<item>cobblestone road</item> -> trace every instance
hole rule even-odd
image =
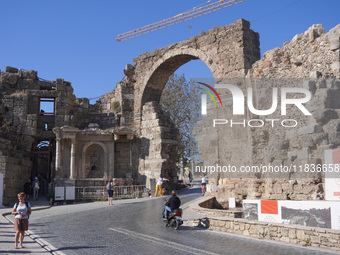
[[[115,201],[113,206],[108,206],[106,202],[89,203],[61,206],[56,206],[48,210],[36,211],[30,221],[30,229],[52,245],[59,251],[68,254],[165,254],[250,254],[335,254],[321,250],[285,245],[270,241],[265,241],[228,234],[220,233],[194,227],[182,226],[177,231],[167,228],[162,220],[161,215],[163,208],[163,197],[156,198]],[[183,204],[200,196],[200,189],[190,189],[180,195]]]

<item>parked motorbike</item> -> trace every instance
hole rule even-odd
[[[166,220],[166,227],[170,227],[176,230],[180,227],[179,226],[183,224],[182,217],[183,212],[181,208],[177,209],[176,209],[171,212],[168,212],[168,218]],[[163,218],[165,218],[165,210],[164,208],[163,214]]]

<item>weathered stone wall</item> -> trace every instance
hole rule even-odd
[[[212,130],[212,118],[230,119],[225,113],[233,111],[226,96],[222,97],[223,104],[227,106],[227,111],[221,112],[212,104],[208,106],[208,113],[205,120],[201,121],[196,129],[196,135],[200,134],[198,141],[201,159],[203,159],[206,165],[262,165],[287,165],[324,164],[324,150],[340,147],[339,132],[339,123],[340,106],[338,101],[340,84],[334,77],[340,77],[339,59],[340,24],[326,34],[321,25],[312,25],[305,33],[295,36],[291,42],[284,43],[284,47],[271,50],[265,53],[263,58],[255,63],[247,76],[252,79],[252,83],[248,81],[230,83],[236,84],[246,93],[246,87],[253,87],[254,104],[256,109],[269,109],[272,103],[271,99],[272,87],[299,87],[309,89],[312,94],[312,99],[306,104],[306,108],[312,113],[312,117],[304,116],[299,110],[287,108],[288,115],[284,119],[298,119],[298,127],[288,130],[279,126],[273,128],[268,125],[262,128],[253,128],[233,127],[222,125]],[[324,199],[324,175],[313,175],[306,173],[302,175],[294,174],[263,176],[250,179],[230,179],[228,174],[211,174],[209,191],[215,192],[217,187],[216,199],[222,204],[230,197],[236,197],[238,203],[245,198],[286,199],[303,200]],[[262,79],[255,83],[253,78],[275,78],[280,78],[276,84],[271,79],[267,85]],[[242,118],[264,120],[265,118],[256,116],[248,111]],[[283,119],[279,112],[269,115],[270,119]],[[309,78],[304,80],[286,78]],[[238,121],[237,116],[232,116],[234,121]],[[219,94],[224,92],[218,89]]]
[[[143,108],[141,137],[142,135],[141,146],[142,156],[139,160],[139,174],[146,178],[147,185],[150,189],[150,179],[155,179],[157,180],[160,174],[165,178],[169,179],[173,183],[177,182],[176,153],[178,134],[178,130],[176,129],[174,124],[171,120],[169,115],[163,112],[160,106],[157,102],[147,102]],[[172,188],[165,185],[163,186],[169,190]]]
[[[230,114],[232,111],[232,99],[230,95],[224,95],[218,89],[218,92],[221,96],[223,107],[217,107],[211,102],[208,103],[207,115],[205,115],[203,120],[198,121],[193,133],[197,142],[200,154],[200,160],[204,160],[204,166],[197,169],[196,174],[203,175],[207,175],[208,168],[211,166],[225,166],[232,165],[238,168],[242,166],[251,164],[252,147],[251,145],[252,133],[250,129],[245,128],[241,125],[235,125],[230,129],[230,124],[213,126],[214,119],[226,119],[230,121]],[[223,173],[216,172],[209,175],[209,184],[215,186],[220,184],[219,189],[220,191],[224,189],[223,185],[223,179],[230,177]],[[233,116],[232,119],[234,123],[242,123],[244,118],[249,118],[248,112],[245,116]],[[237,84],[242,90],[246,90],[246,83],[237,82]],[[230,181],[224,184],[229,185]]]
[[[260,131],[256,130],[253,134],[254,151],[252,161],[256,165],[263,163],[269,162],[275,165],[283,164],[288,166],[293,165],[298,166],[323,164],[325,163],[324,156],[325,150],[340,147],[339,131],[338,127],[340,123],[339,117],[340,111],[340,106],[336,98],[339,98],[340,92],[340,81],[331,79],[319,79],[317,80],[305,80],[302,85],[311,90],[312,95],[312,99],[306,104],[306,108],[312,113],[312,117],[303,116],[299,110],[289,109],[292,114],[287,117],[298,120],[298,125],[296,128],[289,130],[279,127],[274,130],[267,128]],[[253,198],[261,196],[272,199],[312,200],[324,198],[324,175],[308,173],[295,173],[285,176],[279,176],[277,180],[268,179],[264,182],[258,182],[254,183],[254,190],[251,196]],[[264,139],[263,133],[267,133]]]
[[[253,73],[252,77],[271,78],[317,78],[321,77],[325,78],[330,77],[335,77],[340,78],[340,48],[339,44],[340,30],[340,24],[333,28],[326,35],[324,29],[321,24],[311,26],[306,32],[297,35],[289,42],[284,43],[284,46],[270,50],[264,53],[263,58],[255,63],[252,68],[253,69]]]
[[[247,174],[224,172],[209,174],[210,179],[207,191],[215,192],[217,187],[217,192],[216,196],[219,202],[223,204],[230,197],[235,197],[238,203],[244,198],[251,199],[259,198],[266,199],[273,199],[312,200],[324,198],[324,174],[315,172],[304,172],[304,165],[325,164],[324,156],[325,150],[340,147],[339,132],[340,122],[339,118],[340,106],[336,98],[340,97],[340,81],[333,79],[304,80],[300,79],[291,79],[280,81],[276,84],[274,78],[268,83],[278,88],[282,82],[289,84],[289,87],[305,87],[311,91],[312,99],[305,105],[312,115],[306,117],[299,109],[288,107],[286,116],[281,116],[280,110],[269,116],[255,116],[249,113],[240,117],[231,116],[226,113],[232,113],[232,107],[228,104],[230,98],[222,96],[223,110],[218,110],[212,102],[208,107],[208,113],[205,119],[200,121],[196,130],[196,135],[201,157],[206,167],[198,168],[204,172],[208,171],[208,167],[218,165],[222,167],[230,165],[238,169],[242,166],[289,166],[296,167],[296,174],[292,171],[288,173],[251,173]],[[258,82],[251,85],[256,95],[265,95],[253,98],[257,109],[270,109],[271,97],[267,94],[273,90],[264,83]],[[230,127],[231,118],[235,122],[240,123],[244,120],[255,120],[254,126],[259,124],[255,121],[262,121],[267,124],[259,128],[252,128],[247,125],[238,124]],[[297,126],[293,128],[284,127],[279,124],[284,119],[293,119],[297,121]],[[229,123],[212,127],[214,119],[227,119]],[[265,119],[276,119],[274,127]]]
[[[15,198],[17,193],[23,190],[23,184],[32,177],[31,172],[33,165],[32,147],[36,139],[46,140],[53,139],[53,134],[51,129],[56,125],[65,125],[71,122],[69,113],[72,109],[72,105],[69,101],[72,97],[73,90],[69,83],[61,79],[52,82],[40,80],[37,76],[37,71],[23,71],[19,69],[7,66],[5,72],[1,72],[0,85],[0,128],[0,137],[1,141],[0,146],[0,151],[3,163],[0,170],[4,175],[4,204],[7,204]],[[55,116],[41,115],[39,112],[39,98],[55,98]]]
[[[123,72],[130,76],[125,76],[124,80],[117,83],[114,91],[105,94],[97,100],[94,106],[97,112],[108,113],[114,113],[116,118],[116,126],[124,126],[129,127],[133,126],[133,118],[134,96],[134,89],[131,84],[130,78],[134,73],[134,67],[131,65],[127,65],[125,71]]]
[[[82,128],[87,128],[90,123],[98,123],[100,128],[113,128],[116,124],[116,118],[113,112],[100,111],[97,106],[90,105],[88,99],[84,98],[77,99],[73,93],[73,89],[70,83],[61,79],[57,79],[54,81],[46,81],[38,78],[36,71],[23,71],[19,69],[7,66],[5,72],[1,72],[0,81],[0,154],[1,159],[0,172],[4,174],[4,204],[8,204],[15,198],[17,193],[22,191],[24,183],[32,177],[34,143],[38,140],[50,140],[54,143],[55,136],[52,130],[55,126],[60,127],[67,125]],[[39,105],[39,98],[55,98],[54,115],[45,115],[40,112]],[[51,174],[50,178],[53,179],[54,159],[55,151],[52,151]]]
[[[127,178],[126,174],[132,174],[132,166],[130,166],[130,163],[132,159],[130,157],[130,145],[129,141],[116,141],[115,144],[115,159],[114,164],[115,178]]]
[[[339,239],[340,231],[334,230],[327,230],[320,228],[310,228],[301,226],[267,223],[255,221],[250,221],[242,219],[210,217],[205,219],[195,220],[191,223],[195,226],[204,226],[212,230],[215,230],[223,232],[237,234],[262,239],[278,241],[291,244],[295,244],[303,246],[310,246],[319,248],[330,249],[336,251],[340,251],[340,243]]]

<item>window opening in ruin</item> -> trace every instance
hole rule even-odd
[[[51,165],[53,149],[53,139],[47,139],[49,140],[43,139],[36,139],[36,140],[33,146],[33,168],[31,172],[31,174],[32,180],[35,176],[39,176],[43,184],[44,182],[44,187],[41,187],[43,194],[46,195],[48,191],[47,188],[48,183],[55,177],[53,175],[52,177]]]
[[[55,98],[39,98],[39,114],[42,115],[55,115]]]
[[[40,141],[36,144],[35,149],[35,151],[33,152],[49,151],[50,147],[50,141],[48,140],[44,141]]]

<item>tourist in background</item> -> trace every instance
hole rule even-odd
[[[36,200],[37,200],[39,195],[40,185],[38,178],[39,177],[35,177],[35,178],[32,184],[33,190],[33,199]]]
[[[155,196],[159,196],[158,195],[159,192],[161,196],[163,195],[162,190],[162,185],[164,180],[169,180],[161,177],[163,176],[161,174],[158,179],[156,187]]]
[[[193,179],[191,171],[190,170],[188,175],[189,181],[189,183],[191,183]]]
[[[108,194],[108,199],[109,205],[112,205],[113,195],[113,179],[111,178],[108,182],[106,186]]]
[[[30,179],[29,179],[25,182],[24,187],[24,192],[26,196],[26,199],[29,200],[29,196],[31,191],[31,187],[32,189]]]
[[[44,175],[40,181],[41,181],[42,194],[45,196],[48,192],[48,180],[46,175]]]
[[[202,189],[202,195],[203,197],[206,191],[206,179],[204,174],[202,177],[202,181],[201,185]]]

